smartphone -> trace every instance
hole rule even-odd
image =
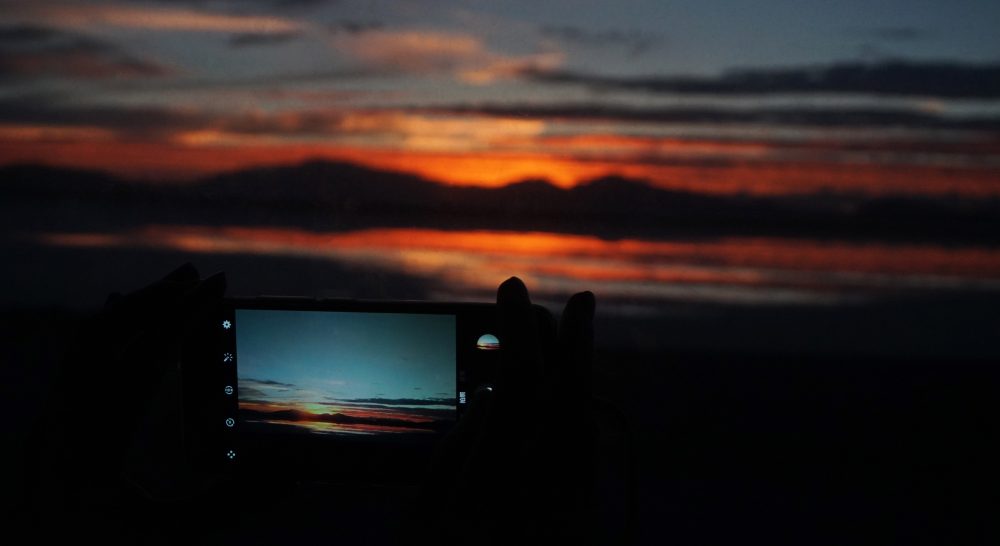
[[[461,417],[478,386],[493,382],[499,363],[495,305],[474,303],[400,302],[283,298],[226,299],[208,324],[202,325],[197,359],[187,366],[196,377],[185,383],[196,383],[196,422],[190,425],[201,462],[225,472],[246,472],[277,477],[398,482],[419,477],[436,445]]]

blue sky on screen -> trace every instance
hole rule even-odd
[[[238,365],[242,398],[244,384],[263,391],[268,402],[313,403],[366,399],[441,399],[455,396],[455,317],[450,315],[417,315],[386,313],[362,313],[237,310],[236,321]]]

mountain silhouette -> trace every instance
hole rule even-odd
[[[128,180],[101,172],[30,165],[0,167],[0,196],[13,207],[14,218],[5,220],[19,230],[60,225],[75,229],[122,229],[148,224],[283,226],[319,230],[341,230],[374,227],[410,227],[564,232],[595,235],[608,238],[748,235],[848,239],[923,241],[962,243],[994,243],[1000,241],[1000,201],[994,198],[928,197],[899,195],[878,197],[837,193],[786,196],[714,195],[658,188],[644,180],[608,175],[565,190],[544,180],[527,180],[496,188],[445,185],[413,174],[374,169],[344,162],[312,161],[298,165],[256,168],[215,175],[187,183]]]

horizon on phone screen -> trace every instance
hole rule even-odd
[[[287,434],[342,438],[371,439],[390,438],[394,441],[424,437],[449,430],[457,419],[458,403],[456,389],[456,316],[448,314],[255,309],[235,309],[239,417],[243,434]]]

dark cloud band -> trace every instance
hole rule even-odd
[[[544,36],[561,42],[575,44],[590,47],[596,47],[619,46],[624,48],[632,55],[638,55],[646,52],[659,41],[659,37],[651,34],[634,30],[616,30],[618,29],[595,31],[569,25],[543,25],[540,29],[540,33]]]
[[[156,62],[134,56],[112,42],[82,33],[38,25],[14,25],[0,28],[0,81],[23,80],[51,77],[75,80],[96,80],[161,77],[173,74],[174,70]]]
[[[984,99],[1000,98],[1000,64],[981,65],[943,62],[937,63],[923,63],[895,61],[876,64],[842,63],[825,66],[782,69],[758,69],[735,71],[716,77],[621,77],[569,71],[527,71],[522,75],[532,81],[551,84],[581,85],[593,88],[657,93],[722,95],[818,94],[865,94],[891,96]]]
[[[465,105],[424,109],[428,113],[432,113],[576,121],[607,121],[650,124],[731,125],[774,125],[798,127],[841,128],[862,127],[892,127],[912,129],[952,129],[1000,131],[1000,118],[988,117],[950,117],[907,108],[863,108],[841,109],[813,108],[763,108],[741,109],[685,107],[645,107],[597,103],[541,105],[535,104],[501,104]]]
[[[280,45],[296,40],[301,37],[301,32],[297,31],[288,31],[290,32],[270,33],[239,33],[232,36],[229,41],[230,45],[236,47]]]

